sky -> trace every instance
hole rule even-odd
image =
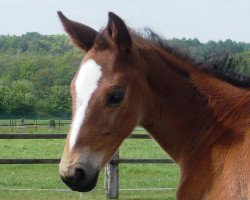
[[[38,32],[42,34],[63,34],[64,31],[57,16],[57,11],[60,10],[69,18],[82,23],[98,30],[106,25],[108,18],[107,13],[111,11],[117,14],[125,21],[127,25],[134,29],[141,29],[144,27],[149,27],[159,34],[168,39],[173,37],[178,38],[197,38],[203,42],[211,40],[221,40],[230,39],[238,41],[250,42],[250,0],[104,0],[11,0],[0,0],[0,34],[21,35],[27,32]]]

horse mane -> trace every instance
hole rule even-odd
[[[137,36],[150,41],[157,45],[158,46],[165,51],[177,57],[182,60],[191,64],[195,67],[199,68],[200,70],[204,72],[212,75],[219,79],[227,82],[235,86],[245,88],[250,88],[250,76],[247,75],[236,71],[231,68],[226,66],[228,59],[230,59],[231,55],[226,52],[226,51],[223,53],[219,55],[215,55],[211,58],[206,58],[205,57],[203,61],[198,61],[192,57],[191,57],[189,52],[185,52],[181,50],[178,46],[169,44],[169,41],[160,36],[150,29],[146,27],[143,31],[137,32],[133,31],[133,33]],[[236,67],[238,66],[233,66]]]
[[[205,73],[210,74],[215,77],[223,81],[225,81],[237,87],[246,88],[250,88],[250,75],[243,74],[243,72],[235,71],[237,70],[231,69],[238,66],[232,66],[234,67],[227,66],[227,63],[230,58],[232,58],[230,54],[226,51],[221,54],[217,55],[216,54],[211,57],[204,57],[204,59],[199,61],[190,55],[190,52],[184,51],[178,46],[172,44],[167,40],[160,36],[149,28],[146,28],[141,31],[137,31],[130,29],[133,35],[139,38],[150,42],[161,48],[161,49],[183,61],[189,63],[193,66],[199,69]],[[103,49],[107,48],[108,44],[105,37],[104,30],[105,29],[101,29],[95,41],[96,43],[96,48]]]

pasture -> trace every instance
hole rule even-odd
[[[0,199],[18,199],[22,200],[37,199],[66,199],[105,199],[104,182],[104,172],[101,173],[97,188],[89,193],[84,193],[72,192],[63,184],[58,175],[58,164],[35,164],[33,165],[0,165],[1,176],[0,181]],[[178,180],[178,166],[174,164],[119,164],[120,178],[120,199],[175,199],[175,190]],[[32,140],[0,140],[0,158],[60,158],[63,149],[64,139],[51,139],[43,140],[36,139]],[[161,149],[153,140],[126,139],[120,150],[120,158],[166,158],[166,154]],[[37,124],[45,124],[36,128],[31,125],[27,126],[22,130],[26,133],[66,133],[69,125],[67,120],[64,120],[59,130],[57,125],[55,129],[49,129],[47,124],[49,120],[39,120]],[[1,126],[0,133],[18,133],[21,129]],[[1,120],[0,125],[5,125],[10,122],[7,120]],[[25,120],[24,124],[31,124],[35,120]]]

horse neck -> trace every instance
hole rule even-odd
[[[235,101],[242,95],[240,91],[232,86],[204,73],[199,71],[186,62],[180,61],[175,57],[159,49],[153,49],[142,53],[145,60],[144,66],[147,70],[147,81],[151,92],[148,96],[145,108],[146,116],[141,125],[145,128],[168,153],[176,162],[180,164],[188,159],[192,159],[192,155],[196,157],[201,154],[221,136],[218,134],[209,134],[210,127],[221,117],[230,113],[231,108],[235,106]],[[231,91],[227,94],[225,91]]]

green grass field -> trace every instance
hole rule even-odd
[[[88,193],[84,193],[72,192],[63,184],[58,175],[58,164],[36,164],[34,165],[0,165],[0,199],[12,200],[13,199],[27,200],[32,199],[51,199],[55,200],[78,199],[84,199],[97,200],[105,199],[104,182],[104,172],[101,172],[97,187],[96,189]],[[178,167],[174,164],[120,164],[119,168],[120,174],[120,195],[119,199],[139,199],[144,199],[148,200],[155,199],[175,199],[175,189],[160,189],[163,188],[176,188],[178,180]],[[63,149],[64,141],[60,139],[40,140],[37,139],[33,140],[0,140],[0,158],[60,158]],[[153,140],[132,139],[125,140],[120,149],[120,154],[121,158],[167,158],[166,154],[161,149]],[[55,133],[61,132],[66,133],[69,125],[63,125],[60,129],[51,130],[46,127],[38,127],[37,131],[34,127],[26,127],[23,132],[34,133],[46,133],[50,132]],[[10,127],[5,128],[1,127],[0,133],[11,133],[12,131]],[[19,131],[12,130],[15,133]]]

